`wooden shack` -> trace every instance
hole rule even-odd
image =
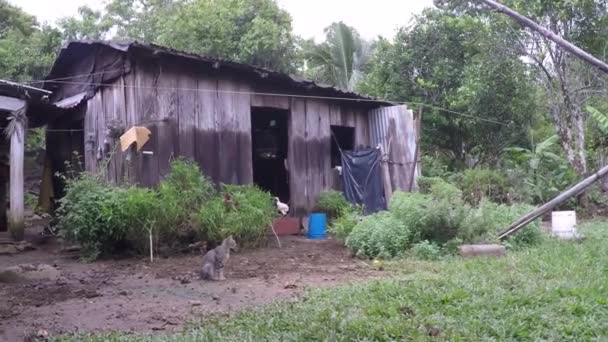
[[[167,173],[171,159],[181,156],[195,160],[207,176],[217,183],[258,184],[292,206],[292,211],[300,214],[313,210],[320,192],[341,186],[335,167],[340,164],[339,150],[381,145],[389,154],[388,159],[392,189],[410,190],[417,170],[417,118],[406,108],[269,70],[235,62],[185,53],[162,47],[134,42],[118,43],[85,41],[68,43],[61,51],[43,87],[53,92],[52,102],[70,113],[48,127],[56,129],[82,129],[71,137],[47,135],[48,149],[55,169],[59,169],[74,150],[80,153],[86,170],[105,173],[112,182],[127,181],[147,186],[155,186]],[[138,153],[121,151],[118,142],[119,133],[134,126],[146,126],[151,132],[150,139]]]

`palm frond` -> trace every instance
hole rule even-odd
[[[595,108],[591,106],[587,106],[586,109],[587,111],[590,115],[598,124],[598,126],[603,133],[608,134],[608,115],[604,113],[601,112]]]
[[[8,122],[7,126],[4,130],[4,134],[7,139],[11,138],[15,132],[19,132],[17,129],[17,125],[20,124],[25,128],[27,127],[28,120],[26,115],[27,111],[27,106],[22,107],[22,108],[15,111],[7,118]],[[20,139],[24,139],[24,137],[16,136]]]

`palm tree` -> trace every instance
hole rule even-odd
[[[309,47],[305,48],[305,57],[307,64],[306,75],[317,81],[330,84],[345,90],[353,91],[354,87],[361,75],[360,71],[362,66],[367,62],[369,55],[369,44],[362,40],[356,31],[342,22],[332,24],[325,29],[326,38],[324,42],[318,45],[313,43]]]

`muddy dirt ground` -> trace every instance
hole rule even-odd
[[[157,259],[152,264],[146,259],[109,260],[87,263],[79,261],[78,254],[63,252],[58,241],[36,241],[37,250],[6,256],[0,256],[0,269],[17,264],[47,264],[55,267],[62,273],[58,279],[7,284],[0,282],[0,341],[22,341],[24,335],[43,329],[52,335],[70,332],[113,330],[133,332],[168,332],[181,329],[185,323],[213,313],[237,310],[298,296],[305,288],[331,286],[383,275],[360,260],[351,258],[347,250],[334,240],[310,241],[303,237],[281,237],[283,246],[280,250],[272,240],[266,248],[254,250],[241,250],[233,254],[226,270],[227,281],[211,282],[199,280],[197,272],[203,258],[197,253]],[[37,239],[30,234],[31,241]]]

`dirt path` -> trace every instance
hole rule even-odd
[[[37,281],[24,284],[0,284],[0,341],[21,341],[26,333],[43,329],[52,334],[79,331],[117,330],[139,332],[160,331],[173,331],[181,328],[189,320],[198,318],[210,313],[230,311],[268,303],[298,295],[307,287],[330,286],[382,275],[361,261],[351,258],[346,250],[335,241],[331,240],[313,242],[301,237],[282,238],[283,248],[270,247],[257,250],[241,251],[233,255],[227,268],[226,282],[205,282],[198,279],[196,271],[200,266],[201,256],[191,255],[156,260],[153,265],[142,259],[135,259],[116,261],[104,261],[88,264],[81,263],[75,256],[58,252],[58,246],[48,245],[38,250],[10,256],[0,256],[0,268],[25,263],[43,263],[53,265],[61,271],[61,278],[55,281]]]

